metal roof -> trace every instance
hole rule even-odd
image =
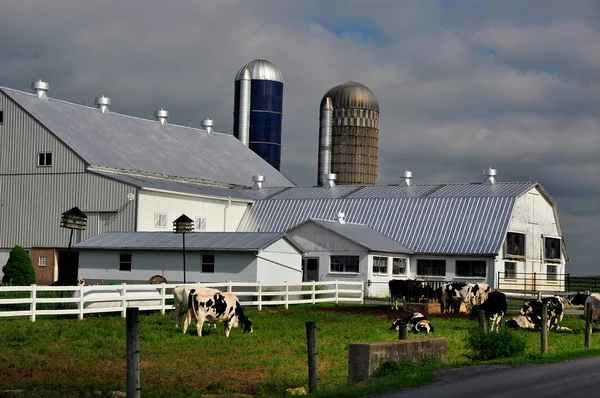
[[[535,182],[499,182],[495,184],[487,185],[476,183],[470,184],[466,183],[462,184],[416,184],[408,186],[392,185],[381,185],[367,186],[347,196],[347,198],[368,198],[385,197],[389,198],[396,197],[414,198],[419,197],[518,197],[537,185]],[[301,187],[296,187],[293,189],[298,189]]]
[[[139,250],[144,249],[167,250],[182,250],[182,235],[171,232],[106,232],[74,245],[78,249],[106,249]],[[261,250],[283,237],[283,233],[260,233],[212,232],[187,233],[185,238],[186,250],[246,251]]]
[[[359,245],[371,250],[411,254],[411,250],[363,224],[346,223],[342,224],[336,221],[332,221],[315,219],[310,219],[309,221],[334,232]]]
[[[293,189],[289,188],[279,193],[270,196],[269,199],[306,199],[329,198],[335,199],[336,198],[344,198],[362,188],[361,186],[356,186],[339,185],[331,187],[322,187],[318,186],[312,187],[293,187]]]
[[[324,109],[326,98],[330,98],[334,109],[345,109],[358,108],[379,111],[379,106],[378,99],[370,89],[360,83],[352,81],[347,81],[347,82],[339,84],[333,87],[326,92],[323,97],[319,109]]]
[[[375,198],[340,199],[258,200],[250,207],[241,222],[238,231],[282,232],[310,218],[333,220],[338,211],[344,212],[346,223],[364,224],[417,253],[472,254],[489,254],[496,253],[500,250],[516,198],[515,196],[480,196],[474,197]]]
[[[235,77],[235,80],[241,80],[245,69],[248,69],[250,76],[251,80],[262,80],[277,81],[282,83],[284,82],[283,75],[281,72],[274,64],[267,60],[258,58],[250,61],[243,65],[238,71]]]
[[[241,186],[252,186],[252,175],[260,174],[265,176],[264,186],[273,186],[284,187],[294,185],[291,181],[232,135],[214,132],[209,133],[201,129],[175,125],[168,123],[163,125],[158,121],[133,117],[111,112],[103,113],[97,108],[66,102],[52,98],[42,99],[33,94],[0,87],[2,91],[47,128],[89,164],[124,170],[135,170],[162,175],[173,176],[220,182]]]

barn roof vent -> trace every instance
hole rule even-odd
[[[264,181],[264,176],[262,175],[256,175],[252,177],[254,183],[252,189],[261,189]]]
[[[167,121],[169,116],[168,111],[162,108],[159,110],[155,111],[155,116],[156,120],[160,122],[162,126],[169,123]]]
[[[40,79],[36,82],[31,82],[31,87],[35,94],[41,99],[47,99],[47,93],[49,90],[49,84]]]
[[[213,128],[213,120],[209,118],[202,120],[201,124],[202,128],[206,130],[209,134],[212,132]]]
[[[399,185],[402,186],[410,186],[412,183],[412,172],[408,170],[405,170],[400,178],[400,182]]]
[[[339,223],[341,224],[345,224],[345,219],[344,221],[345,214],[342,212],[338,212],[336,216]]]
[[[489,167],[489,168],[483,171],[483,175],[487,178],[481,183],[487,185],[491,185],[496,183],[496,178],[497,173],[496,169]]]
[[[333,173],[329,173],[324,175],[323,184],[324,187],[334,187],[335,185],[335,180],[337,179],[337,175]]]
[[[98,109],[103,113],[109,113],[109,108],[111,104],[111,102],[110,98],[106,97],[104,95],[101,97],[96,97],[95,99],[95,103]]]

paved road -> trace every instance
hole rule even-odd
[[[521,397],[535,398],[539,397],[548,398],[587,397],[600,396],[600,356],[589,358],[562,362],[553,364],[514,366],[469,367],[441,372],[438,381],[424,386],[373,396],[379,398],[422,398],[441,397],[445,398],[460,397],[483,397],[488,398]]]

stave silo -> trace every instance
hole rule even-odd
[[[242,66],[236,74],[234,88],[234,125],[233,132],[234,136],[278,170],[280,170],[281,156],[281,146],[283,99],[283,77],[281,71],[270,62],[263,59],[255,59]]]
[[[377,183],[378,161],[379,105],[376,96],[365,86],[357,82],[349,81],[332,87],[323,97],[320,106],[318,170],[318,184],[323,186],[326,180],[325,175],[332,173],[337,175],[336,185],[373,185]]]

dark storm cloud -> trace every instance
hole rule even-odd
[[[282,70],[285,79],[282,172],[299,185],[315,184],[316,176],[319,101],[328,88],[351,79],[367,85],[378,97],[381,109],[380,122],[379,183],[395,183],[403,169],[413,170],[416,182],[480,182],[483,168],[497,167],[500,181],[532,180],[541,182],[557,202],[574,272],[597,274],[594,233],[600,219],[596,197],[600,194],[599,127],[597,105],[600,101],[600,9],[596,1],[396,1],[319,1],[285,2],[277,0],[249,1],[106,1],[98,2],[66,0],[43,1],[7,0],[0,4],[0,85],[28,91],[31,81],[41,78],[50,83],[50,96],[68,101],[93,104],[94,96],[106,95],[112,99],[114,111],[150,119],[159,107],[169,110],[171,123],[198,126],[203,118],[213,118],[217,132],[232,131],[233,77],[245,62],[260,57],[268,59]]]

